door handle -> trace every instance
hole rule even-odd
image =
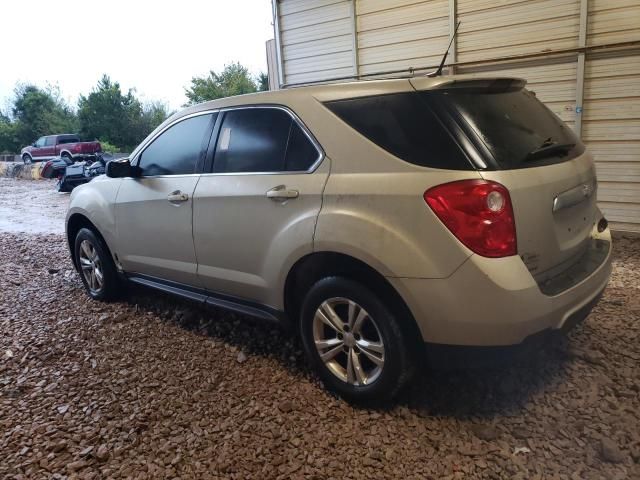
[[[275,187],[268,191],[266,193],[267,198],[278,200],[283,200],[295,198],[299,197],[299,191],[292,189],[287,189],[283,184],[279,186]]]
[[[172,203],[179,202],[184,202],[188,200],[189,198],[188,194],[182,192],[178,190],[171,193],[167,196],[167,200]]]

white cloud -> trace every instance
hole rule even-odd
[[[273,36],[270,0],[221,0],[139,1],[111,0],[104,2],[69,0],[9,0],[0,2],[3,45],[0,51],[0,108],[4,109],[17,82],[30,82],[40,86],[58,84],[65,99],[75,106],[79,93],[88,94],[104,72],[125,89],[136,88],[137,95],[144,100],[162,100],[176,110],[186,101],[183,93],[192,76],[205,74],[212,69],[218,71],[227,63],[239,61],[255,74],[266,70],[265,42]]]

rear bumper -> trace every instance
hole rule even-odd
[[[588,315],[608,282],[611,271],[611,233],[607,230],[597,236],[608,249],[601,264],[588,276],[569,288],[553,296],[544,294],[520,258],[516,256],[498,259],[491,259],[473,255],[453,274],[445,279],[410,279],[388,278],[390,282],[405,300],[418,324],[424,341],[430,343],[446,345],[485,346],[504,346],[520,344],[528,337],[546,330],[557,330],[568,328]]]

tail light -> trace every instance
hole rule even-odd
[[[515,223],[512,206],[508,190],[502,185],[496,182],[477,179],[452,182],[431,188],[424,193],[424,199],[436,215],[455,236],[460,241],[472,251],[482,256],[495,258],[515,255],[517,251]]]

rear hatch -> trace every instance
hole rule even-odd
[[[499,182],[509,190],[515,217],[518,253],[536,279],[541,282],[568,268],[588,249],[591,230],[600,217],[596,204],[596,178],[592,159],[572,130],[536,98],[535,94],[524,89],[524,81],[517,79],[497,79],[445,82],[436,89],[427,81],[411,79],[412,84],[426,106],[436,111],[484,179]]]

